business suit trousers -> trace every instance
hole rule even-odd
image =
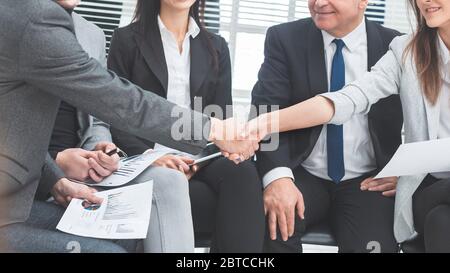
[[[435,253],[450,253],[450,179],[440,180],[428,175],[424,180],[416,191],[413,196],[413,202],[414,224],[416,230],[424,241],[425,249],[426,252]]]
[[[281,240],[281,236],[278,230],[277,240],[271,241],[267,231],[265,248],[265,252],[289,252],[293,253],[302,251],[301,238],[310,227],[322,222],[329,224],[335,237],[340,252],[369,252],[373,251],[388,252],[398,252],[398,247],[393,232],[394,198],[385,197],[379,192],[361,191],[360,183],[371,174],[358,178],[336,183],[313,176],[301,167],[294,169],[295,183],[302,193],[305,205],[305,219],[301,220],[296,214],[295,230],[294,235],[285,242]]]
[[[262,194],[262,185],[255,167],[250,160],[237,165],[227,159],[223,158],[214,161],[199,171],[189,182],[194,229],[196,234],[213,234],[211,252],[230,253],[262,252],[264,240],[265,224]]]

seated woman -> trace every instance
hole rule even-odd
[[[108,67],[120,76],[177,104],[195,109],[202,112],[216,105],[215,117],[223,118],[228,104],[228,117],[231,113],[231,67],[228,47],[224,39],[205,30],[200,21],[199,8],[205,1],[195,0],[182,1],[164,0],[149,1],[138,0],[134,23],[126,27],[117,29],[114,33],[108,59]],[[198,233],[213,233],[213,241],[212,252],[262,252],[265,225],[262,195],[262,186],[256,170],[252,162],[246,161],[236,166],[226,159],[218,159],[203,168],[191,168],[187,165],[193,162],[189,155],[183,155],[172,149],[170,154],[157,161],[155,165],[171,168],[183,172],[190,181],[189,185],[194,225],[194,230]],[[130,155],[139,154],[151,148],[166,149],[160,145],[149,142],[122,131],[112,129],[114,142]],[[204,12],[204,5],[200,10]]]
[[[353,114],[366,113],[370,110],[370,106],[379,100],[394,94],[400,94],[404,116],[405,142],[409,143],[450,137],[450,2],[445,0],[426,1],[422,0],[409,0],[409,4],[415,12],[418,25],[414,34],[393,39],[387,54],[361,79],[349,85],[340,91],[321,95],[288,108],[258,117],[250,123],[250,132],[261,140],[265,135],[279,131],[286,131],[315,126],[323,123],[341,124],[347,121]],[[417,233],[423,237],[426,252],[450,252],[450,172],[400,177],[397,189],[394,225],[394,231],[397,241],[401,243],[415,237]]]

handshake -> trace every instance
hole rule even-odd
[[[252,157],[259,148],[259,143],[268,135],[277,131],[277,122],[269,112],[268,114],[263,114],[256,118],[248,122],[239,121],[238,119],[232,118],[223,121],[215,118],[211,118],[211,128],[208,140],[214,142],[221,150],[223,155],[237,164]]]

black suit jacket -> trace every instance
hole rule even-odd
[[[108,57],[108,68],[146,90],[150,90],[160,96],[166,98],[168,85],[168,71],[160,31],[156,20],[149,28],[147,33],[140,32],[136,23],[123,28],[115,29]],[[191,107],[194,108],[194,100],[202,99],[201,109],[202,113],[205,107],[212,104],[220,106],[225,114],[226,105],[232,105],[231,78],[231,66],[228,46],[225,40],[220,36],[203,31],[195,38],[190,40],[191,65],[190,86]],[[126,132],[112,128],[113,141],[129,155],[139,154],[154,146],[153,142],[132,135]],[[210,44],[217,53],[218,59],[217,63],[218,69],[214,69],[213,57],[208,48],[208,35]]]
[[[252,92],[252,103],[257,106],[262,105],[278,105],[282,108],[288,107],[328,91],[328,84],[322,33],[315,25],[312,19],[308,18],[272,27],[268,30],[265,45],[265,59],[259,73],[258,80]],[[403,120],[400,100],[398,96],[392,96],[380,101],[372,107],[368,116],[369,128],[374,148],[378,168],[384,167],[401,143],[401,133]],[[288,132],[280,134],[280,146],[275,152],[257,152],[257,165],[261,177],[271,170],[277,167],[284,167],[295,168],[310,155],[320,135],[322,126]],[[385,54],[392,39],[401,34],[397,31],[386,28],[376,23],[366,20],[368,44],[368,71]]]

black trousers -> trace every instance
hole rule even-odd
[[[416,230],[424,241],[425,249],[426,252],[437,253],[450,253],[450,179],[440,180],[428,175],[424,180],[416,191],[413,196],[413,209],[415,228]]]
[[[296,215],[295,231],[293,236],[286,242],[282,241],[278,230],[277,240],[272,241],[266,231],[265,252],[302,252],[301,237],[309,227],[321,222],[327,222],[331,227],[339,248],[339,252],[371,252],[372,248],[370,242],[376,242],[380,247],[380,252],[398,252],[398,245],[394,237],[393,230],[394,198],[385,197],[379,192],[360,191],[360,183],[371,174],[355,179],[336,183],[313,176],[301,167],[294,169],[295,183],[302,193],[305,204],[305,217],[303,221]]]
[[[250,252],[255,253],[262,252],[265,233],[265,222],[262,193],[262,184],[253,162],[247,161],[237,165],[227,159],[223,158],[214,161],[200,170],[190,181],[190,195],[195,233],[213,233],[211,252],[224,253],[241,253]]]

